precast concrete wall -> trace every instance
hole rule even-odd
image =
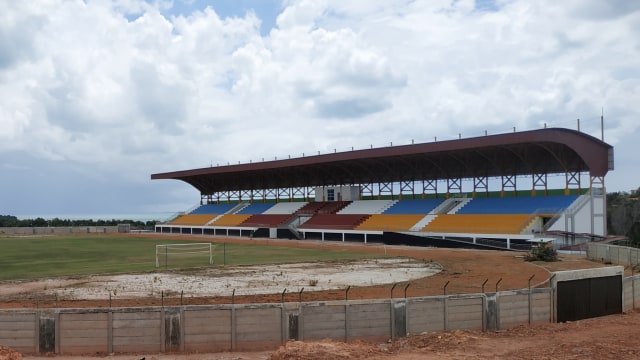
[[[378,302],[365,301],[349,302],[347,306],[347,324],[346,328],[347,332],[347,340],[352,339],[359,339],[371,341],[387,341],[391,336],[391,332],[392,316],[390,302],[382,300]]]
[[[344,341],[358,340],[382,341],[412,334],[459,329],[475,329],[492,330],[505,329],[522,324],[552,321],[555,301],[553,287],[480,294],[438,296],[414,298],[266,304],[251,304],[89,309],[52,309],[0,310],[0,343],[27,354],[37,353],[82,354],[189,352],[216,352],[240,350],[274,349],[289,340],[309,340],[332,339]],[[625,310],[636,307],[640,301],[640,275],[624,279],[623,293]]]
[[[18,236],[47,235],[56,235],[79,234],[92,234],[115,233],[119,232],[119,226],[84,226],[70,227],[64,226],[62,227],[0,227],[0,235]]]
[[[547,322],[551,321],[552,310],[551,306],[552,302],[552,294],[551,289],[530,289],[532,290],[504,291],[499,293],[497,297],[498,317],[499,318],[498,329],[504,329],[509,328],[524,324]]]
[[[436,332],[445,330],[445,305],[444,297],[427,297],[425,298],[409,299],[407,302],[406,318],[407,328],[407,333],[413,334],[417,334],[425,332]]]
[[[480,295],[478,296],[449,296],[445,297],[445,330],[468,329],[483,329],[484,309],[484,296]]]
[[[119,309],[119,311],[113,312],[112,333],[112,346],[113,352],[119,353],[136,352],[160,352],[164,350],[163,346],[166,342],[164,338],[163,309],[157,308],[132,308],[128,309]]]
[[[299,325],[301,329],[299,340],[318,340],[328,338],[330,339],[347,340],[347,330],[346,326],[347,322],[347,305],[343,302],[331,302],[327,303],[308,303],[303,305],[300,312]]]
[[[39,318],[37,311],[11,311],[7,312],[0,312],[0,345],[8,346],[23,353],[34,353],[39,352],[38,340]]]
[[[626,266],[630,265],[635,266],[640,264],[640,249],[636,248],[613,245],[596,243],[587,243],[587,258],[591,260],[607,263],[622,265]]]
[[[282,327],[283,323],[282,307],[269,304],[259,306],[254,306],[244,307],[236,309],[234,318],[235,322],[235,332],[233,349],[246,350],[252,350],[271,349],[276,348],[283,343],[282,335],[284,331]]]
[[[232,322],[232,308],[224,306],[219,307],[208,307],[204,308],[200,307],[187,307],[184,311],[184,318],[183,322],[184,328],[184,350],[188,352],[219,352],[232,350]]]
[[[58,349],[56,352],[62,354],[72,354],[77,353],[81,354],[98,353],[109,353],[109,325],[110,317],[108,312],[82,312],[80,313],[60,313],[57,321],[59,330],[56,338],[58,341]]]
[[[637,275],[623,279],[623,311],[629,311],[635,309],[640,308],[640,275]]]

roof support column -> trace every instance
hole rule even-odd
[[[473,180],[473,187],[474,185],[472,197],[475,198],[477,194],[478,191],[484,190],[485,194],[485,197],[488,196],[488,178],[487,176],[484,176],[480,177],[475,177]]]
[[[278,191],[278,196],[276,200],[276,202],[280,202],[280,199],[283,197],[288,200],[289,202],[292,196],[292,189],[290,188],[279,188]]]
[[[382,199],[383,194],[389,194],[391,199],[393,199],[393,183],[391,182],[384,182],[378,184],[379,188],[378,197],[378,199]]]
[[[369,196],[371,200],[374,196],[374,192],[373,189],[374,187],[372,183],[367,183],[365,184],[361,184],[361,189],[360,200],[362,200],[364,196]]]
[[[250,203],[253,203],[253,190],[240,190],[240,199],[241,201],[244,196],[244,198],[248,198]]]
[[[403,195],[404,194],[411,195],[411,199],[415,199],[414,183],[413,179],[409,181],[401,181],[400,184],[400,190],[399,199],[402,199]]]
[[[511,189],[512,190],[514,195],[517,195],[516,179],[516,175],[503,175],[502,177],[501,175],[502,184],[501,193],[501,197],[504,197],[506,191],[510,190]]]
[[[581,189],[581,183],[580,178],[581,180],[580,172],[566,172],[565,175],[566,180],[565,191],[565,195],[569,195],[570,193],[571,188],[577,188],[579,193]]]
[[[435,198],[439,197],[438,196],[437,184],[437,180],[435,179],[430,179],[428,180],[423,180],[422,183],[422,198],[424,199],[426,194],[434,194]]]
[[[277,194],[278,196],[277,189],[265,189],[264,193],[263,202],[263,203],[267,201],[267,198],[272,198],[277,199]]]
[[[316,195],[316,188],[314,187],[307,187],[305,188],[306,194],[306,201],[315,201]]]
[[[297,195],[298,196],[301,198],[306,199],[306,188],[304,187],[296,187],[291,189],[291,197],[289,201],[294,201]]]
[[[532,174],[532,186],[531,195],[534,196],[536,195],[536,190],[540,188],[540,189],[544,191],[544,193],[545,197],[548,193],[547,182],[547,174],[545,173],[543,174]]]
[[[446,197],[449,198],[452,192],[461,193],[462,191],[462,180],[461,178],[457,178],[451,179],[452,178],[447,178],[447,192]]]
[[[229,191],[229,202],[233,200],[236,200],[241,201],[242,196],[241,195],[241,191],[239,190],[233,190]]]

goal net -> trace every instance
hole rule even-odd
[[[172,267],[180,267],[201,266],[204,264],[212,265],[215,245],[211,243],[183,243],[179,244],[170,244],[156,245],[156,268],[162,266],[166,268],[170,263]]]

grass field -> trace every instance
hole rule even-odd
[[[0,280],[31,279],[64,276],[142,272],[155,272],[155,244],[180,243],[174,239],[94,235],[89,236],[7,237],[0,237]],[[250,265],[369,258],[379,256],[373,254],[331,250],[229,243],[216,243],[214,258],[215,266],[225,263],[229,265]],[[208,254],[200,254],[186,258],[178,257],[169,259],[169,269],[180,269],[204,266],[208,266]]]

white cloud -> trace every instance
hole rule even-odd
[[[76,168],[98,176],[147,185],[149,173],[317,152],[398,143],[479,135],[487,128],[490,132],[558,125],[572,128],[579,117],[584,131],[598,135],[600,109],[605,108],[608,141],[616,145],[639,131],[637,100],[640,95],[640,9],[631,2],[505,0],[479,4],[472,1],[337,1],[287,0],[272,32],[262,36],[259,17],[252,11],[243,17],[221,18],[212,7],[179,17],[161,15],[171,2],[150,2],[132,0],[76,2],[53,0],[43,3],[13,1],[5,5],[0,18],[0,154],[24,154],[23,159],[43,159],[39,166],[58,166],[63,163]],[[618,164],[611,181],[620,187],[635,187],[623,164]],[[15,173],[12,181],[19,183],[22,175]]]

